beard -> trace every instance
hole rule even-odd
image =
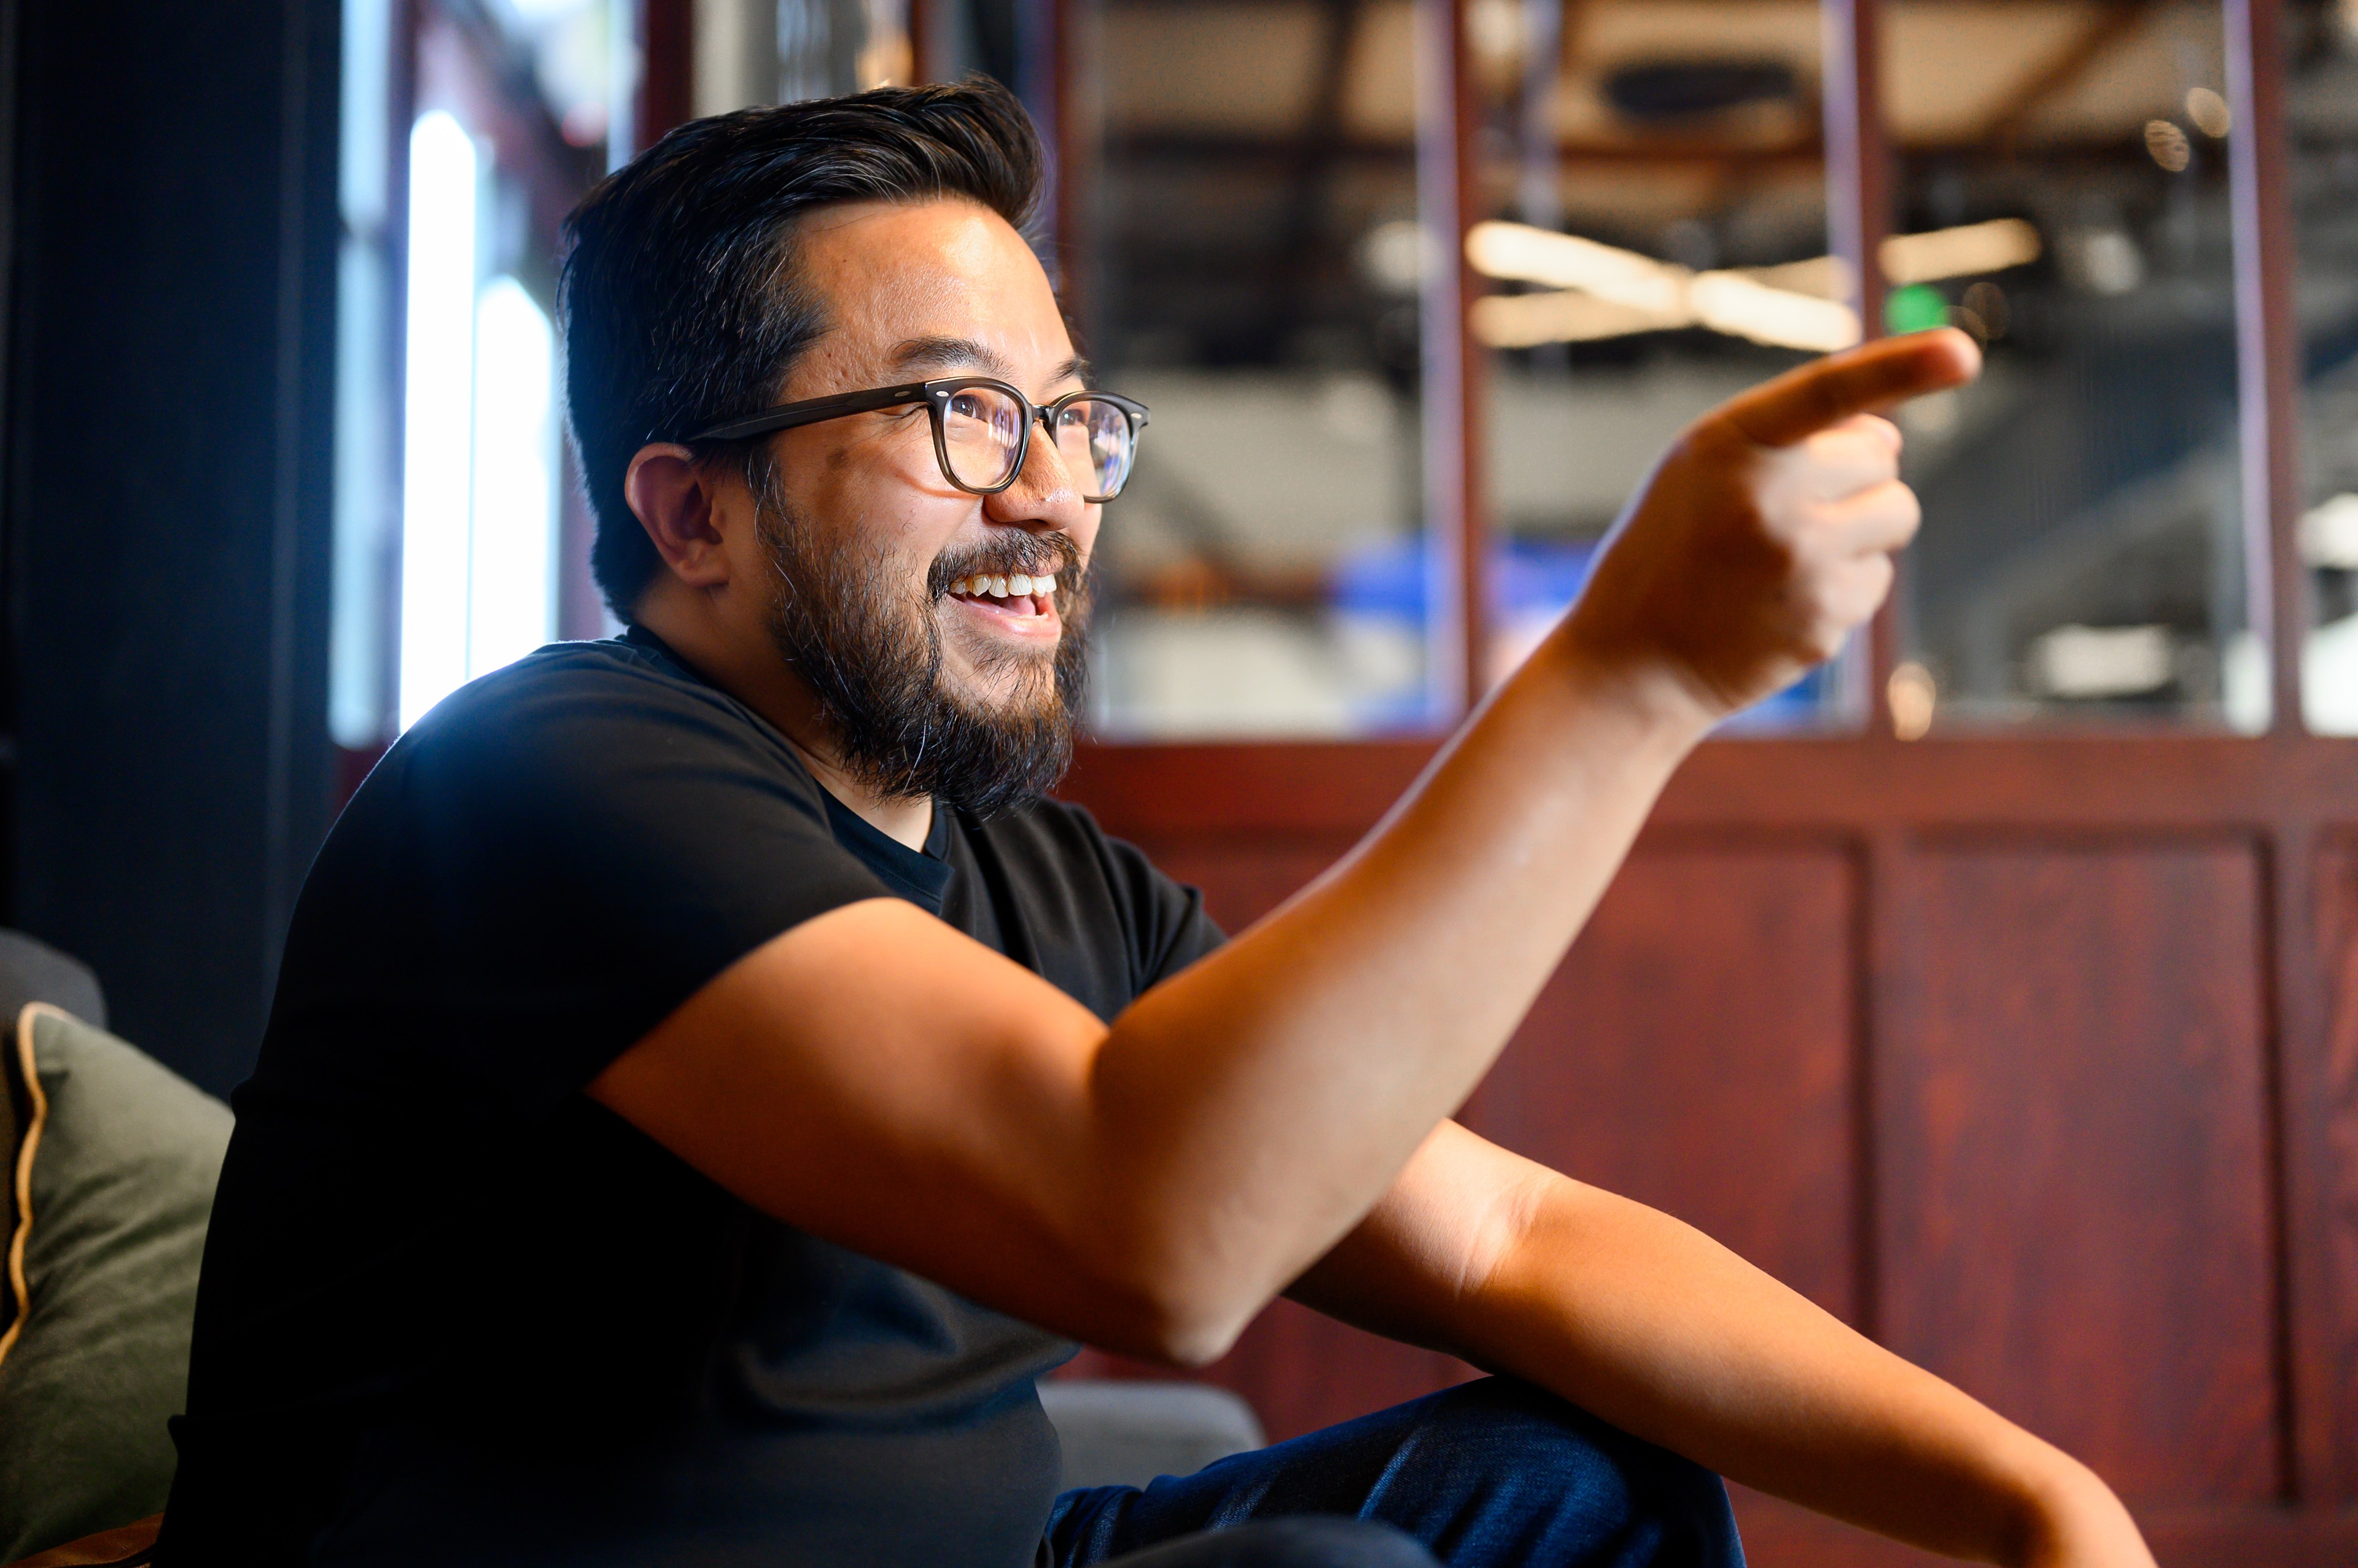
[[[1087,676],[1086,624],[1094,589],[1067,535],[1006,530],[1006,538],[944,553],[931,564],[921,593],[854,529],[830,538],[785,503],[772,474],[757,484],[757,536],[774,567],[778,586],[769,613],[770,633],[783,659],[813,694],[834,744],[836,762],[856,782],[887,798],[933,798],[986,817],[1052,786],[1068,767]],[[955,691],[945,678],[943,638],[936,612],[949,584],[979,572],[1055,576],[1062,634],[1052,657],[997,647],[976,660],[975,674],[986,681],[1009,676],[1011,694],[996,706],[979,706]]]

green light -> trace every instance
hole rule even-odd
[[[1895,289],[1887,297],[1885,308],[1885,325],[1889,333],[1903,334],[1926,330],[1948,324],[1948,305],[1942,292],[1929,285],[1914,284]]]

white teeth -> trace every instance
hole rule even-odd
[[[944,590],[949,595],[1001,598],[1051,597],[1056,592],[1057,581],[1054,576],[1017,574],[1003,576],[979,575],[956,580]]]

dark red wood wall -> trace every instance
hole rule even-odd
[[[2304,738],[2062,737],[1902,743],[1887,739],[1712,742],[1682,772],[1596,915],[1464,1115],[1482,1133],[1580,1178],[1640,1198],[1693,1223],[1849,1322],[2091,1462],[2136,1509],[2167,1563],[2358,1563],[2358,743]],[[1205,893],[1229,928],[1244,926],[1333,860],[1411,780],[1426,752],[1417,746],[1104,748],[1085,754],[1067,790]],[[1281,1438],[1471,1376],[1448,1357],[1373,1340],[1280,1303],[1208,1376],[1245,1393]],[[1897,1563],[1922,1558],[1766,1499],[1738,1496],[1756,1562]]]

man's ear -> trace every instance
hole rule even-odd
[[[676,443],[654,443],[642,448],[631,460],[623,484],[625,498],[654,547],[674,574],[690,588],[714,588],[728,580],[729,566],[718,516],[716,476],[696,461],[688,448]]]

